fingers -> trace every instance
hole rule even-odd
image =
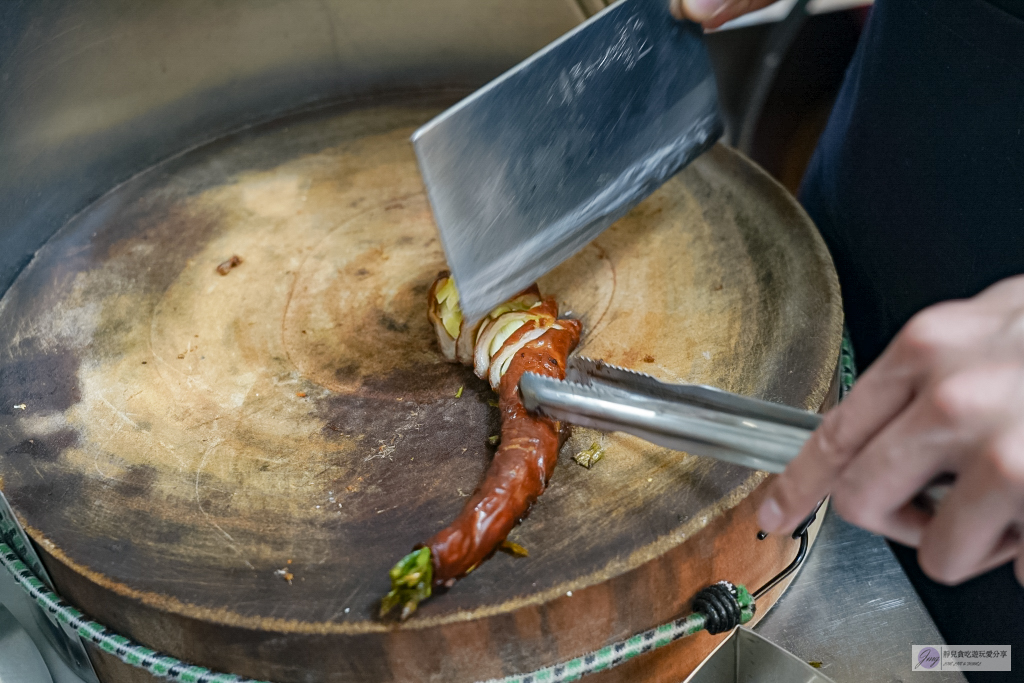
[[[716,28],[732,19],[771,4],[775,0],[670,0],[670,12],[678,19],[688,19],[702,24],[707,28]]]
[[[952,461],[965,449],[974,448],[976,442],[938,415],[931,391],[916,396],[912,403],[870,440],[839,475],[833,487],[833,506],[844,519],[867,530],[884,535],[907,546],[918,547],[925,527],[931,519],[930,515],[909,503],[939,473],[957,470]]]
[[[839,437],[829,444],[808,453],[813,460],[806,463],[795,460],[778,481],[777,498],[782,508],[792,513],[780,527],[787,530],[800,520],[808,501],[815,501],[830,491],[833,506],[844,519],[870,531],[885,535],[905,545],[917,547],[922,532],[931,516],[908,503],[946,464],[956,451],[957,445],[948,430],[937,430],[927,399],[917,396],[908,407],[897,403],[881,407],[888,410],[878,413],[875,424],[862,424],[853,436]],[[828,439],[819,439],[816,444],[827,443]]]
[[[1019,388],[1024,376],[1018,367],[994,365],[960,372],[925,387],[905,410],[870,441],[842,473],[834,490],[833,502],[839,513],[854,524],[912,546],[919,546],[926,528],[931,529],[939,523],[907,503],[936,475],[948,471],[962,476],[970,468],[972,472],[965,481],[958,481],[949,497],[939,508],[945,514],[960,507],[962,497],[975,490],[980,495],[997,483],[992,471],[980,475],[978,469],[986,459],[978,456],[994,430],[1010,417],[1006,407],[1018,404],[1021,397]],[[992,531],[993,538],[975,539],[980,548],[971,550],[971,558],[981,558],[994,547],[1011,514],[1008,509],[1003,525]]]
[[[854,457],[873,437],[902,411],[914,396],[915,374],[904,371],[894,378],[891,374],[869,370],[841,405],[831,410],[798,455],[775,481],[759,511],[760,527],[768,532],[791,531],[802,521],[818,501],[831,491],[841,472]]]
[[[824,495],[831,492],[836,510],[852,523],[918,548],[921,566],[930,577],[946,583],[957,583],[1016,558],[1016,577],[1024,584],[1024,423],[1024,281],[1023,277],[1004,281],[972,299],[933,306],[913,318],[857,384],[843,404],[831,411],[784,473],[776,479],[758,515],[762,528],[770,532],[791,531]],[[931,516],[910,502],[935,475],[945,472],[957,473],[956,482]]]
[[[930,378],[972,346],[991,325],[991,316],[964,302],[953,302],[931,307],[920,313],[906,325],[893,342],[857,383],[843,404],[829,412],[822,424],[787,469],[775,482],[759,512],[759,520],[763,529],[770,532],[792,531],[819,500],[834,489],[842,472],[876,436],[906,408]],[[890,532],[915,545],[920,534],[922,521],[917,511],[901,508],[904,498],[885,511],[890,517]],[[864,476],[888,477],[877,466]],[[856,510],[856,505],[846,511]]]
[[[1024,297],[1024,276],[1020,275],[1012,277],[1006,278],[991,285],[973,298],[976,300],[991,303],[1001,302],[1006,299],[1013,301],[1021,301]]]
[[[937,581],[949,584],[959,583],[1008,561],[1021,552],[1022,544],[1016,525],[1024,513],[1024,427],[1015,427],[1002,434],[974,455],[967,466],[962,469],[953,488],[939,506],[933,519],[924,532],[918,552],[919,562],[924,572]]]

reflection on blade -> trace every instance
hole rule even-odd
[[[423,126],[412,138],[446,255],[460,292],[463,311],[473,321],[568,258],[715,142],[722,132],[714,73],[698,26],[674,21],[662,3],[645,0],[622,0]]]

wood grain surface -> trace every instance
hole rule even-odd
[[[721,578],[755,587],[787,563],[797,547],[790,539],[757,540],[753,512],[767,475],[655,447],[630,437],[577,429],[565,445],[550,488],[510,538],[528,549],[528,559],[497,554],[402,625],[374,618],[392,563],[449,521],[481,478],[492,454],[498,415],[486,384],[439,357],[425,313],[425,291],[445,263],[407,137],[439,108],[432,102],[313,113],[242,133],[170,160],[108,193],[62,229],[38,254],[0,303],[0,471],[4,488],[66,598],[109,627],[191,662],[272,681],[473,681],[537,668],[606,644],[684,613],[695,591]],[[778,185],[733,151],[718,145],[539,284],[585,324],[580,352],[675,381],[699,382],[815,410],[825,398],[838,355],[842,322],[837,281],[824,245],[804,213]],[[601,680],[644,674],[648,680],[675,680],[718,640],[703,635]],[[107,657],[96,658],[105,682],[145,680]],[[575,464],[571,456],[597,441],[607,453],[590,471]],[[242,262],[222,275],[216,268],[235,254]]]

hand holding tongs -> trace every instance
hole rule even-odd
[[[583,357],[569,357],[565,382],[527,372],[520,380],[521,397],[526,408],[560,420],[605,431],[622,431],[671,449],[709,457],[773,473],[781,473],[821,422],[821,415],[782,405],[735,394],[708,386],[664,383],[649,376]]]
[[[709,386],[666,383],[644,374],[580,356],[568,358],[565,381],[529,373],[522,375],[519,387],[525,408],[563,421],[604,431],[622,431],[671,449],[708,457],[772,473],[781,473],[820,424],[822,415],[783,405],[735,394]],[[948,491],[953,477],[944,474],[936,477],[912,502],[920,508],[931,512]]]

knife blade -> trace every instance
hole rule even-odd
[[[425,124],[411,137],[447,260],[459,291],[463,314],[469,322],[477,319],[567,259],[719,139],[724,128],[719,115],[716,84],[699,26],[673,19],[661,0],[621,0]]]

